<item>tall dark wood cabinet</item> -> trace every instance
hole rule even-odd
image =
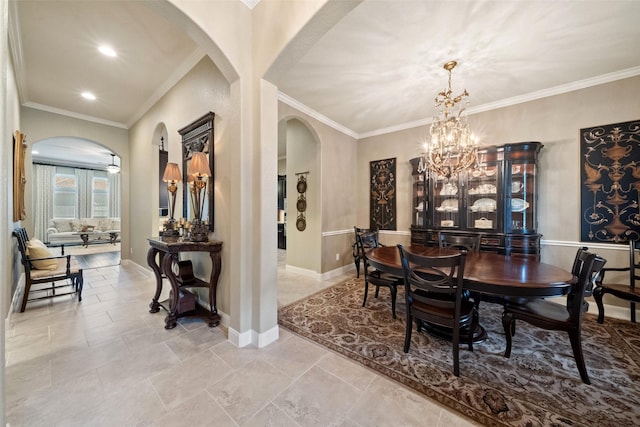
[[[436,245],[439,230],[462,234],[482,234],[480,250],[516,255],[539,257],[541,235],[537,233],[537,201],[538,197],[537,176],[537,160],[542,144],[538,142],[524,142],[497,146],[485,147],[478,151],[478,162],[474,168],[449,179],[424,170],[424,162],[419,158],[411,159],[412,170],[412,189],[413,217],[411,231],[412,244]]]

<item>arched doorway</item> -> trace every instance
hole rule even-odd
[[[36,237],[52,247],[65,248],[67,254],[84,255],[112,252],[110,263],[120,263],[121,213],[121,200],[120,159],[112,150],[101,144],[87,139],[75,137],[49,137],[33,143],[31,150],[31,160],[32,198],[26,203],[31,206],[30,226],[32,237]]]

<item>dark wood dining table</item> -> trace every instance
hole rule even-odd
[[[464,277],[465,288],[472,292],[479,294],[481,298],[487,296],[489,301],[523,298],[527,299],[534,298],[560,296],[567,294],[572,284],[577,280],[570,271],[526,257],[509,256],[488,252],[467,253],[465,264]],[[368,258],[382,265],[386,273],[401,277],[403,275],[398,247],[394,246],[386,246],[372,249],[365,254]],[[416,254],[427,256],[443,256],[459,253],[456,249],[412,245],[404,246],[404,250]],[[474,341],[481,341],[486,338],[485,330],[481,327],[479,333],[474,337]],[[449,334],[440,330],[429,330],[439,336],[449,338]]]

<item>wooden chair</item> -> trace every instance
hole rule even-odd
[[[512,337],[515,333],[515,323],[517,319],[525,321],[530,324],[548,330],[566,331],[568,333],[574,356],[582,381],[588,385],[590,382],[584,361],[581,343],[581,325],[583,314],[585,289],[593,285],[606,261],[598,255],[579,250],[577,261],[580,265],[577,283],[573,284],[565,306],[542,299],[531,300],[523,304],[513,304],[507,303],[504,307],[502,321],[507,344],[504,356],[510,357],[512,342]]]
[[[442,248],[450,247],[460,249],[465,249],[469,252],[476,254],[479,253],[482,234],[474,235],[464,235],[448,233],[440,231],[438,234],[438,238],[439,246]]]
[[[356,267],[357,274],[357,278],[359,278],[360,272],[360,265],[364,255],[361,251],[358,245],[358,234],[365,234],[375,232],[377,233],[377,231],[372,229],[360,228],[354,225],[354,234],[355,240],[352,246],[353,252],[354,263]]]
[[[406,307],[406,326],[404,348],[405,354],[409,351],[414,319],[419,333],[422,328],[423,322],[452,329],[453,368],[455,376],[459,376],[459,347],[462,327],[468,328],[468,349],[473,352],[473,336],[478,324],[478,314],[473,301],[462,297],[463,291],[463,281],[466,253],[464,249],[460,254],[438,257],[430,257],[413,254],[404,250],[402,245],[398,245],[404,275]]]
[[[396,317],[396,307],[397,287],[403,284],[403,279],[383,272],[384,267],[366,257],[366,252],[371,249],[379,246],[377,231],[366,233],[359,233],[357,236],[357,242],[359,249],[363,255],[364,266],[365,288],[364,297],[362,306],[365,306],[368,294],[369,283],[376,286],[375,297],[378,298],[380,286],[390,288],[392,303],[392,313],[394,320]]]
[[[629,267],[619,268],[605,268],[596,283],[596,287],[593,292],[593,296],[598,308],[598,322],[603,324],[604,318],[604,311],[603,298],[604,294],[610,294],[624,300],[630,301],[630,318],[631,322],[636,323],[636,303],[640,302],[640,288],[636,289],[636,281],[640,280],[640,262],[636,261],[636,255],[640,249],[640,240],[629,240]],[[629,271],[629,283],[622,284],[610,283],[604,283],[606,271]]]
[[[83,276],[82,269],[79,268],[75,259],[70,255],[50,256],[37,258],[28,256],[27,249],[29,239],[25,228],[17,228],[11,233],[16,237],[21,257],[21,262],[24,268],[25,276],[25,287],[21,305],[20,312],[24,312],[27,304],[27,302],[42,299],[74,294],[78,294],[78,301],[82,301]],[[35,264],[39,261],[45,261],[48,260],[55,260],[55,266],[50,269],[39,269],[35,268]],[[32,289],[33,285],[39,284],[50,283],[51,286],[42,288]],[[71,288],[62,293],[57,292],[62,288]],[[39,295],[29,299],[30,294]],[[64,282],[59,285],[58,282]]]

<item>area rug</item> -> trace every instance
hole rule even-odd
[[[489,303],[480,304],[480,320],[488,335],[485,341],[474,345],[474,352],[467,351],[466,343],[460,347],[460,377],[453,376],[451,342],[422,333],[413,332],[410,352],[402,352],[405,330],[405,304],[398,297],[397,320],[392,318],[389,292],[382,288],[378,299],[369,296],[366,307],[362,307],[364,284],[362,279],[353,278],[279,310],[279,325],[352,359],[439,402],[481,424],[492,426],[625,426],[640,425],[640,325],[606,317],[604,325],[597,324],[595,316],[587,314],[583,322],[583,348],[591,385],[582,383],[575,363],[567,334],[539,329],[522,322],[517,323],[510,359],[503,356],[506,343],[501,322],[501,306]]]

